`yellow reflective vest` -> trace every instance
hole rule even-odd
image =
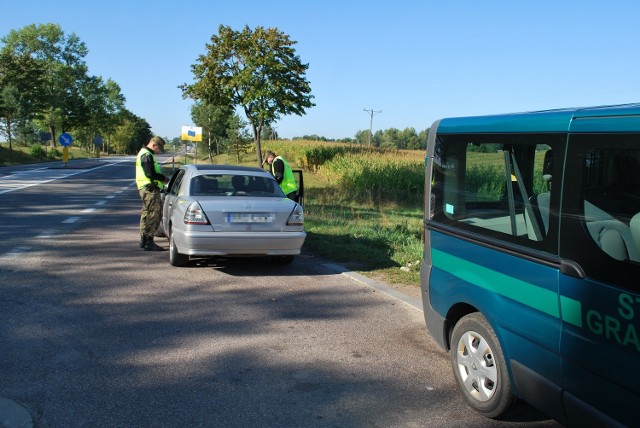
[[[164,182],[158,180],[152,180],[146,176],[142,164],[141,159],[143,155],[147,154],[151,155],[154,163],[154,168],[157,173],[160,174],[162,173],[160,166],[156,161],[153,155],[147,147],[143,147],[137,154],[136,163],[136,184],[138,189],[142,189],[145,185],[149,184],[153,181],[160,189],[164,189]]]
[[[275,161],[279,159],[283,162],[284,167],[283,176],[282,182],[279,184],[286,196],[290,193],[298,190],[297,185],[294,178],[293,172],[291,168],[285,159],[278,155],[274,160],[271,165],[271,171],[273,175],[275,175],[274,166]]]

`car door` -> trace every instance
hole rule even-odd
[[[177,169],[171,177],[167,185],[163,194],[163,209],[162,226],[166,235],[169,230],[169,224],[171,216],[171,212],[174,202],[178,195],[186,171],[183,169]]]
[[[304,207],[304,183],[303,170],[299,169],[293,169],[294,178],[298,187],[298,198],[297,202],[303,207]]]

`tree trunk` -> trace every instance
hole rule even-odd
[[[11,121],[9,117],[7,117],[7,135],[9,146],[9,150],[12,151],[12,136],[11,125]]]
[[[56,138],[56,133],[55,135],[56,130],[55,126],[51,124],[49,127],[51,135],[52,147],[56,147],[56,142],[55,144]]]
[[[263,168],[263,162],[261,148],[261,134],[263,122],[254,120],[254,119],[249,110],[246,106],[243,106],[246,116],[250,123],[251,124],[254,136],[254,141],[256,148],[258,167]]]

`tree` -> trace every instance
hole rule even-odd
[[[81,94],[86,108],[83,117],[82,124],[78,126],[79,136],[86,144],[91,144],[94,137],[99,135],[110,136],[121,121],[120,113],[124,110],[125,97],[121,94],[119,85],[110,79],[105,83],[101,77],[95,77],[93,76],[86,79],[81,86]]]
[[[115,153],[119,153],[123,154],[132,152],[132,144],[133,138],[135,134],[135,126],[133,122],[128,119],[124,119],[120,125],[115,128],[110,141],[111,148]]]
[[[419,145],[418,149],[421,150],[425,150],[427,146],[427,141],[430,128],[425,129],[427,130],[423,130],[419,132],[418,137],[419,141]]]
[[[43,84],[38,87],[44,96],[44,105],[40,112],[43,125],[49,128],[54,144],[56,140],[56,132],[59,128],[63,132],[81,123],[86,111],[81,92],[81,85],[87,77],[87,69],[84,59],[88,51],[84,43],[73,33],[66,36],[58,24],[32,24],[19,30],[13,30],[1,40],[5,43],[3,51],[17,55],[25,55],[32,58],[43,72]]]
[[[382,132],[381,143],[380,141],[379,147],[386,148],[398,148],[398,143],[400,139],[400,131],[396,128],[390,128]]]
[[[21,115],[21,108],[19,98],[19,91],[14,84],[0,86],[0,116],[1,120],[0,125],[0,134],[5,135],[8,140],[9,146],[9,150],[12,151],[12,142],[15,132],[14,128],[17,127],[17,122]]]
[[[9,149],[12,150],[12,141],[15,128],[28,128],[31,120],[35,118],[37,113],[42,107],[43,99],[40,89],[42,82],[43,72],[38,66],[35,60],[28,55],[12,52],[3,48],[0,52],[0,133],[7,137],[9,144]]]
[[[402,130],[399,137],[400,141],[397,148],[401,149],[419,149],[419,140],[415,128],[409,127]]]
[[[207,143],[209,159],[213,161],[213,154],[219,154],[222,148],[222,142],[228,138],[229,120],[233,113],[232,108],[228,105],[212,105],[198,100],[191,108],[191,117],[196,126],[202,127],[203,142]]]
[[[121,123],[114,130],[111,140],[111,144],[112,150],[117,153],[136,153],[144,144],[145,146],[152,136],[150,125],[143,119],[124,109],[120,115],[121,119]]]
[[[265,124],[262,130],[261,136],[261,140],[278,140],[278,134],[275,127],[274,127],[270,124]]]
[[[247,123],[240,118],[237,114],[233,114],[228,121],[228,135],[230,151],[236,155],[238,164],[240,164],[242,160],[242,155],[248,153],[251,149],[251,143],[249,135],[246,129]]]
[[[354,137],[355,142],[358,144],[364,145],[368,143],[368,138],[369,130],[360,130],[358,131],[357,131]]]
[[[301,62],[293,47],[297,42],[290,40],[289,36],[275,28],[256,27],[253,31],[246,25],[242,31],[235,31],[221,24],[218,30],[218,34],[211,37],[211,43],[206,45],[207,54],[199,56],[198,62],[191,66],[195,81],[192,85],[184,84],[179,86],[184,96],[215,105],[228,105],[242,108],[252,128],[257,155],[258,164],[262,165],[261,139],[262,129],[266,124],[275,123],[281,116],[292,114],[303,115],[306,109],[314,106],[309,83],[305,75],[308,65]]]

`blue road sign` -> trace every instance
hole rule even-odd
[[[67,133],[63,133],[59,136],[59,140],[60,144],[64,147],[71,145],[73,140],[71,135]]]
[[[92,141],[94,145],[99,146],[101,146],[103,144],[103,140],[101,136],[95,136]]]

